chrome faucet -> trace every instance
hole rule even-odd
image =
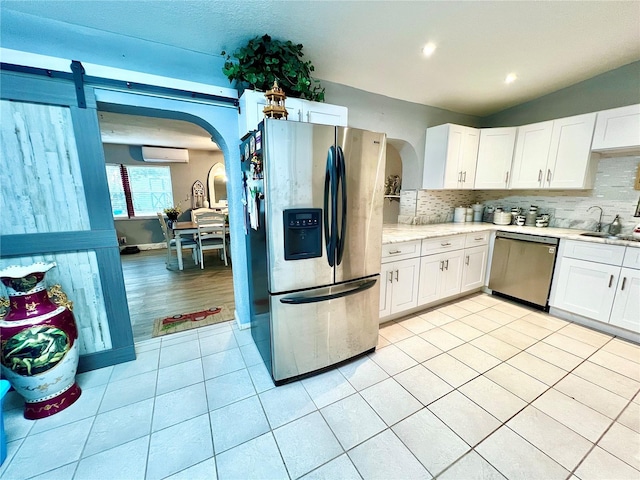
[[[596,232],[601,232],[602,226],[602,222],[603,210],[601,207],[597,206],[593,206],[588,208],[588,212],[592,209],[596,208],[600,209],[600,214],[598,222],[596,226]]]

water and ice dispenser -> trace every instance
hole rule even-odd
[[[285,260],[295,260],[318,257],[322,257],[322,209],[316,208],[305,208],[303,209],[288,209],[283,211],[284,231],[284,242]]]

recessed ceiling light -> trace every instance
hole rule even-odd
[[[506,76],[505,81],[506,84],[510,84],[512,83],[517,79],[517,75],[514,73],[510,73]]]
[[[436,48],[436,47],[435,43],[429,42],[423,47],[422,52],[424,56],[429,57],[433,54]]]

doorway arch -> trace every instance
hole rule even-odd
[[[242,201],[240,159],[238,145],[240,136],[238,130],[238,113],[236,107],[225,104],[206,103],[201,101],[191,101],[187,99],[152,96],[133,92],[125,92],[95,88],[95,96],[100,110],[126,114],[133,114],[187,121],[195,124],[207,131],[218,145],[224,157],[227,176],[229,180],[227,188],[231,245],[231,255],[234,260],[233,277],[233,285],[236,302],[236,320],[241,328],[249,326],[250,318],[247,262]]]

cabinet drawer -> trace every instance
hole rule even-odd
[[[565,241],[563,257],[567,257],[618,266],[622,265],[626,247],[617,245],[598,244],[591,242],[585,242],[570,240]]]
[[[640,269],[640,248],[630,247],[626,247],[626,251],[624,256],[623,265],[625,267],[636,269]]]
[[[422,240],[422,244],[421,255],[423,256],[453,250],[463,249],[465,245],[465,235],[455,235],[453,236],[446,236],[435,238],[426,239]]]
[[[387,263],[393,261],[416,257],[420,256],[421,240],[415,240],[417,241],[401,242],[402,243],[384,244],[382,247],[382,263]]]
[[[465,248],[467,248],[484,245],[488,244],[489,238],[491,232],[489,231],[470,233],[466,235],[465,244]]]

